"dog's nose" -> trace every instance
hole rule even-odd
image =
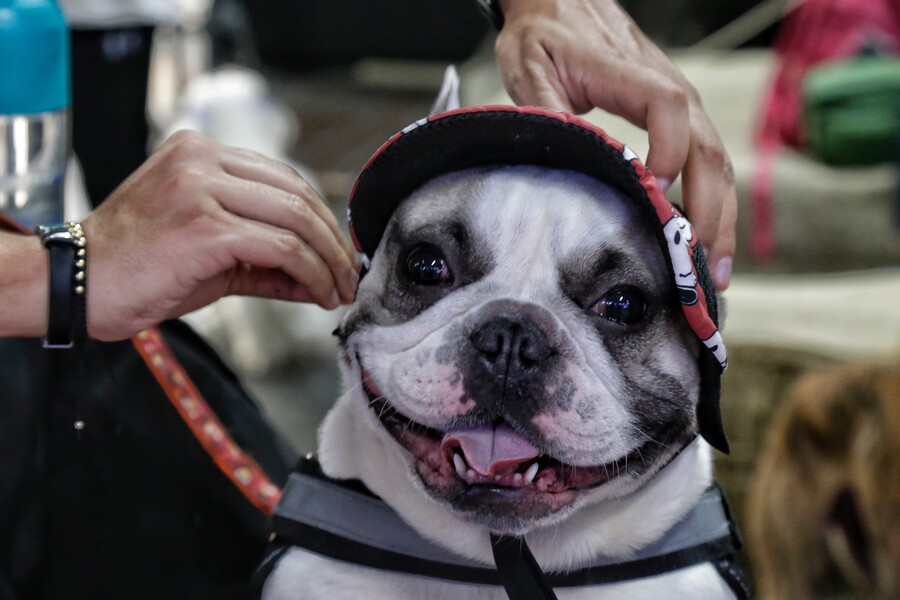
[[[494,371],[511,376],[517,371],[530,369],[549,357],[553,352],[542,330],[530,320],[504,317],[495,317],[478,329],[470,338],[474,347],[479,351],[486,362],[492,366]]]
[[[559,354],[547,332],[529,317],[506,313],[506,316],[494,316],[482,322],[470,336],[469,350],[461,364],[467,397],[475,401],[476,406],[471,412],[472,418],[482,418],[487,421],[499,418],[528,424],[538,412],[544,409],[549,399],[548,380],[560,373]]]

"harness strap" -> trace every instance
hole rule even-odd
[[[493,555],[502,584],[510,600],[558,600],[548,580],[547,575],[543,572],[530,550],[524,538],[511,536],[497,536],[491,533],[491,542]]]
[[[531,555],[526,546],[519,546],[517,538],[502,538],[499,550],[495,545],[495,559],[500,570],[454,554],[427,540],[402,520],[396,512],[356,481],[348,482],[333,480],[323,474],[315,461],[305,460],[290,477],[272,519],[275,544],[263,568],[270,570],[289,543],[323,556],[372,568],[471,584],[502,586],[509,572],[505,566],[508,558],[516,562]],[[626,561],[600,556],[587,566],[575,571],[546,573],[546,579],[553,588],[605,584],[659,575],[706,562],[728,561],[741,544],[720,490],[714,486],[706,491],[691,511],[659,540]],[[509,595],[516,600],[553,598],[553,596]]]

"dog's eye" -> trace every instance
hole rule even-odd
[[[627,325],[636,323],[643,317],[646,311],[646,302],[644,296],[639,290],[627,287],[613,289],[591,307],[591,311],[604,317],[614,322]]]
[[[431,247],[420,247],[413,250],[408,256],[406,263],[406,273],[412,282],[421,285],[448,285],[452,283],[453,278],[446,260],[440,251]]]

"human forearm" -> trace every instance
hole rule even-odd
[[[38,236],[4,232],[0,232],[0,337],[22,336],[29,337],[37,337],[45,334],[47,327],[48,278],[48,265],[46,252]]]
[[[146,328],[201,307],[225,295],[236,294],[316,303],[330,310],[353,299],[360,265],[351,243],[342,235],[336,218],[314,189],[289,166],[249,151],[223,146],[194,133],[180,132],[174,135],[82,222],[87,248],[86,311],[88,337],[103,341],[123,340]],[[48,325],[48,258],[39,237],[0,232],[0,336],[45,336]]]

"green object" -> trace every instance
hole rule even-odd
[[[804,119],[808,148],[817,159],[834,166],[853,166],[870,165],[897,160],[900,140],[900,57],[875,55],[856,58],[845,62],[829,64],[810,70],[803,85]]]
[[[59,110],[68,107],[70,101],[69,35],[64,17],[54,0],[0,0],[0,115],[26,115]]]

